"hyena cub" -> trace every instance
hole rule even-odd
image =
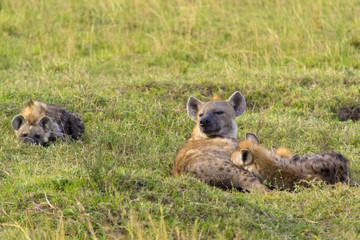
[[[188,173],[197,178],[211,185],[226,188],[236,188],[249,190],[256,189],[263,189],[268,190],[268,188],[260,182],[260,180],[251,173],[237,166],[230,161],[231,154],[235,149],[239,142],[236,138],[237,130],[237,126],[234,119],[239,116],[244,112],[246,104],[244,98],[240,92],[236,92],[226,101],[216,98],[209,102],[203,103],[194,97],[190,97],[187,106],[187,111],[190,118],[196,121],[196,125],[193,130],[191,137],[188,141],[179,151],[174,161],[173,171],[176,176],[184,173]]]
[[[323,180],[325,183],[334,184],[338,182],[349,182],[350,177],[349,160],[339,153],[333,152],[324,152],[313,154],[303,155],[305,156],[294,155],[289,149],[283,148],[284,152],[279,152],[284,156],[279,156],[277,152],[271,151],[261,145],[257,137],[254,134],[246,133],[246,140],[240,142],[238,146],[231,156],[232,162],[238,166],[243,168],[253,173],[263,181],[265,181],[273,187],[291,189],[297,183],[304,186],[308,186],[307,181],[316,180]]]
[[[288,158],[288,159],[292,158],[295,154],[290,149],[283,147],[277,148],[274,146],[272,146],[271,149],[273,154],[274,154],[283,158]]]
[[[12,121],[12,127],[15,131],[17,138],[26,143],[41,145],[46,146],[57,139],[65,140],[66,134],[76,141],[84,133],[85,129],[84,124],[78,116],[73,113],[69,112],[63,108],[57,106],[36,101],[30,101],[20,114],[15,116]]]

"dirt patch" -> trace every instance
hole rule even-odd
[[[353,122],[360,120],[360,107],[344,107],[339,109],[339,121],[346,121],[350,119],[354,121]]]

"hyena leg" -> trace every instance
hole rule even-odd
[[[230,188],[234,187],[239,189],[254,190],[261,189],[266,191],[270,191],[258,178],[251,173],[234,165],[233,163],[227,160],[220,159],[218,160],[204,161],[196,163],[189,170],[195,177],[200,179],[211,185],[224,188]]]

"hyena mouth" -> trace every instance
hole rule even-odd
[[[21,140],[25,143],[30,144],[38,145],[41,143],[39,141],[35,139],[35,140],[31,138],[27,137],[28,138],[24,138]]]
[[[221,129],[219,128],[215,129],[211,129],[201,128],[201,131],[204,133],[208,135],[212,135],[219,132]]]

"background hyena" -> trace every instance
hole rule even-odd
[[[58,138],[64,141],[67,134],[69,136],[76,141],[84,132],[85,128],[84,124],[78,116],[60,107],[51,104],[47,104],[36,101],[30,101],[20,114],[15,116],[12,121],[12,126],[16,133],[16,136],[25,143],[38,144],[45,146],[54,141]]]
[[[209,184],[221,187],[229,188],[234,187],[241,189],[263,189],[268,190],[266,186],[261,183],[260,180],[251,173],[233,164],[230,160],[231,154],[239,143],[236,139],[237,127],[234,119],[239,116],[244,112],[246,104],[244,99],[240,92],[236,92],[226,101],[218,99],[203,103],[194,97],[190,97],[187,106],[188,115],[197,122],[192,132],[191,138],[179,151],[174,161],[173,173],[177,175],[184,173],[189,173]]]
[[[339,153],[331,152],[325,152],[305,155],[303,156],[295,155],[290,158],[289,157],[292,152],[287,149],[286,156],[285,158],[276,154],[272,151],[260,145],[258,139],[255,135],[248,133],[246,136],[246,140],[240,142],[237,148],[232,154],[231,159],[233,163],[253,173],[263,181],[267,182],[272,186],[280,188],[293,188],[296,183],[307,186],[306,181],[317,180],[322,180],[327,183],[332,184],[339,182],[348,182],[350,178],[349,160]]]

